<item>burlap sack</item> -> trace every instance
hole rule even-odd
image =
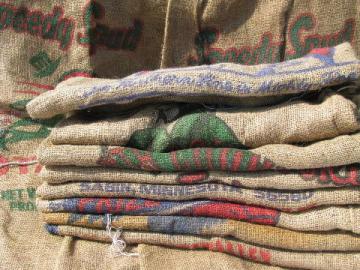
[[[221,218],[244,221],[253,223],[270,225],[300,231],[329,231],[338,229],[355,233],[360,234],[360,208],[357,206],[329,207],[294,213],[281,212],[277,210],[248,205],[211,201],[189,201],[183,202],[161,201],[155,201],[139,199],[113,198],[69,198],[48,201],[38,199],[37,204],[38,208],[42,213],[99,214],[141,215],[153,215],[162,216],[171,215]]]
[[[200,1],[192,0],[185,3],[174,0],[170,0],[168,6],[166,24],[165,37],[162,54],[162,67],[210,64],[211,63],[230,62],[253,65],[254,64],[279,62],[291,58],[297,58],[309,52],[312,48],[332,46],[347,41],[352,43],[360,56],[360,38],[358,26],[359,16],[359,5],[358,0],[340,0],[296,1],[279,0],[275,2],[270,0],[260,1],[214,0]]]
[[[37,190],[37,196],[42,199],[51,200],[51,199],[74,198],[78,197],[83,198],[100,197],[115,198],[119,197],[124,198],[139,198],[159,200],[182,201],[198,199],[204,199],[225,201],[258,205],[288,211],[298,211],[319,206],[328,205],[343,205],[360,204],[359,188],[350,188],[326,189],[298,191],[297,192],[249,189],[213,183],[189,185],[160,185],[128,183],[111,183],[97,182],[95,183],[83,182],[72,183],[60,185],[48,185],[45,181]]]
[[[168,69],[137,73],[120,80],[104,79],[72,79],[67,82],[60,83],[55,90],[43,94],[27,104],[27,110],[32,118],[48,118],[55,115],[80,109],[84,109],[107,104],[129,104],[138,102],[171,101],[222,103],[237,104],[244,97],[280,96],[287,94],[301,93],[313,90],[318,90],[327,86],[340,84],[355,81],[359,78],[360,68],[360,62],[356,58],[349,43],[345,43],[338,46],[314,51],[305,57],[298,59],[276,64],[266,64],[254,66],[247,66],[228,63],[206,66]],[[265,103],[267,98],[263,98]]]
[[[176,235],[142,232],[125,231],[120,236],[127,244],[135,243],[152,244],[178,248],[185,249],[206,249],[214,251],[226,253],[251,260],[261,263],[286,267],[290,267],[304,269],[312,269],[321,270],[334,269],[355,270],[360,262],[360,254],[351,252],[340,253],[328,252],[292,252],[283,250],[266,248],[245,243],[239,240],[235,241],[217,237],[206,237],[182,235]],[[84,228],[72,226],[67,226],[47,225],[47,228],[50,233],[64,236],[68,235],[90,240],[106,242],[113,241],[105,230],[100,230]]]
[[[43,213],[58,213],[103,214],[140,215],[158,215],[162,216],[171,215],[189,216],[210,217],[247,221],[253,223],[272,225],[276,225],[279,219],[280,211],[262,207],[214,201],[188,201],[184,202],[168,201],[156,201],[139,199],[119,198],[73,198],[50,200],[44,200],[37,198],[37,208]]]
[[[133,111],[127,115],[105,117],[101,115],[101,119],[97,119],[98,115],[90,114],[89,116],[83,117],[76,115],[60,122],[55,129],[54,128],[48,138],[54,144],[89,144],[110,145],[115,142],[119,145],[125,145],[129,140],[131,136],[136,130],[150,128],[154,127],[159,116],[159,111],[154,108],[150,107],[137,111]]]
[[[112,117],[90,122],[77,116],[65,120],[54,129],[49,137],[53,144],[96,145],[113,145],[128,146],[139,149],[160,152],[164,152],[195,147],[249,147],[253,148],[268,144],[293,143],[316,141],[354,132],[360,128],[357,106],[351,101],[340,95],[335,94],[326,97],[322,104],[311,104],[302,100],[267,108],[247,110],[222,110],[206,111],[205,109],[191,108],[184,106],[155,106],[151,109],[145,109],[133,115],[121,117]]]
[[[221,183],[236,186],[240,186],[252,188],[277,189],[298,190],[321,188],[348,186],[358,186],[360,183],[360,164],[352,164],[343,166],[304,170],[280,171],[248,172],[237,173],[217,172],[212,171],[210,172],[166,173],[164,172],[156,174],[138,171],[125,170],[114,168],[87,167],[65,166],[55,166],[43,167],[39,175],[42,181],[52,184],[57,184],[80,181],[83,182],[127,182],[157,184],[168,184],[172,185],[181,184],[210,183]]]
[[[232,237],[248,243],[277,248],[304,251],[360,251],[360,237],[342,232],[327,232],[323,233],[311,232],[299,232],[265,225],[253,224],[245,222],[224,219],[193,217],[171,216],[121,216],[111,216],[111,226],[125,230],[140,231],[145,231],[169,234],[202,235],[209,236]],[[107,215],[89,215],[62,213],[51,213],[42,215],[44,221],[48,224],[77,226],[89,228],[106,229]]]
[[[173,249],[159,246],[142,244],[137,247],[141,257],[140,263],[141,269],[148,269],[167,270],[171,269],[176,270],[206,270],[210,269],[217,270],[233,269],[242,270],[283,270],[288,268],[266,265],[246,260],[223,253],[201,250],[187,250]]]
[[[40,182],[37,176],[42,167],[36,162],[35,150],[42,139],[48,135],[59,117],[43,121],[34,121],[24,113],[25,104],[31,99],[44,92],[53,89],[56,84],[65,79],[76,76],[99,76],[122,77],[140,70],[158,68],[165,19],[166,1],[142,1],[127,0],[119,2],[111,0],[97,1],[72,1],[68,0],[50,1],[45,0],[29,1],[14,1],[6,0],[0,2],[0,39],[2,43],[0,54],[0,214],[0,255],[1,269],[25,270],[30,269],[135,269],[130,262],[123,258],[112,259],[107,253],[109,245],[80,241],[70,240],[65,243],[61,239],[51,236],[44,231],[35,206],[35,190]],[[132,39],[138,35],[134,20],[142,20],[142,28],[140,40]],[[131,44],[137,45],[133,50],[129,50]],[[112,48],[108,46],[121,45]]]
[[[90,167],[97,166],[156,172],[218,171],[236,172],[247,171],[257,171],[273,169],[308,169],[347,165],[360,162],[360,132],[352,135],[343,135],[329,140],[325,140],[305,146],[299,146],[283,144],[275,144],[267,145],[250,150],[243,150],[231,148],[194,148],[163,153],[145,151],[126,147],[86,145],[52,145],[44,144],[39,150],[38,157],[41,164],[48,166],[57,166],[70,165]]]
[[[2,81],[10,81],[11,86],[15,87],[20,84],[27,93],[22,92],[22,96],[35,97],[32,91],[43,92],[45,86],[53,86],[64,79],[75,76],[123,77],[138,71],[158,68],[160,64],[160,55],[163,38],[167,0],[155,0],[151,1],[139,0],[126,0],[119,3],[113,0],[95,1],[76,1],[62,0],[52,4],[45,0],[16,3],[8,0],[1,3],[2,14],[6,21],[1,23],[1,41],[12,45],[3,47],[0,68]],[[2,92],[0,97],[13,98],[9,103],[18,101],[19,95],[11,89],[12,95]]]

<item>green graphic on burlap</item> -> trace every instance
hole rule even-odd
[[[23,118],[19,119],[6,128],[1,129],[0,138],[0,149],[7,149],[7,145],[10,144],[17,143],[21,141],[25,141],[42,138],[46,138],[49,134],[51,130],[63,117],[59,115],[50,119],[42,120],[35,120],[28,117]],[[25,99],[10,104],[10,108],[16,109],[20,111],[24,111],[26,104],[31,100]]]
[[[53,74],[59,65],[61,58],[62,57],[60,57],[55,60],[51,60],[49,56],[45,51],[42,51],[37,54],[33,56],[30,58],[29,63],[37,70],[34,74],[35,77],[41,78],[49,76]]]
[[[0,190],[0,201],[8,202],[10,210],[11,211],[37,211],[35,199],[36,197],[36,187],[29,187],[25,188],[15,188],[4,190]]]
[[[177,120],[169,134],[167,132],[164,128],[151,128],[135,131],[131,137],[127,146],[134,148],[156,152],[166,152],[175,150],[199,147],[221,147],[242,148],[246,148],[238,139],[232,130],[224,121],[213,114],[207,113],[195,113],[181,117]]]

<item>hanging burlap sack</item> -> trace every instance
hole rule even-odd
[[[157,0],[151,1],[135,0],[116,1],[112,0],[92,1],[87,0],[73,1],[68,0],[50,1],[45,0],[29,1],[16,1],[6,0],[0,2],[0,39],[2,43],[0,62],[0,226],[0,253],[1,269],[57,269],[135,269],[132,263],[122,258],[112,258],[107,254],[108,245],[94,243],[82,244],[86,241],[73,241],[68,245],[61,239],[49,235],[44,230],[35,205],[35,191],[41,180],[37,176],[42,167],[36,161],[35,150],[39,144],[50,132],[53,126],[59,121],[60,117],[56,117],[42,121],[33,121],[25,112],[24,107],[28,101],[46,91],[52,90],[57,83],[73,76],[99,76],[122,77],[144,69],[154,69],[159,67],[161,46],[165,21],[166,1]]]
[[[152,244],[184,249],[206,249],[214,251],[226,253],[251,260],[261,263],[286,267],[321,270],[334,269],[355,270],[360,262],[360,254],[348,252],[344,253],[324,252],[294,252],[275,249],[271,249],[253,245],[237,240],[237,241],[216,237],[207,237],[180,235],[161,234],[157,233],[125,231],[119,236],[127,243],[131,244],[133,243]],[[104,230],[100,230],[77,227],[73,226],[51,225],[47,225],[47,228],[50,233],[63,236],[75,236],[84,239],[105,242],[111,242],[113,238]]]
[[[304,251],[360,251],[360,237],[340,232],[328,232],[324,233],[310,232],[298,232],[266,225],[262,225],[224,219],[193,217],[169,216],[124,216],[112,216],[111,226],[125,230],[140,231],[145,231],[169,234],[188,235],[198,235],[228,237],[232,237],[248,243],[277,248]],[[51,213],[42,215],[44,221],[49,224],[77,226],[89,228],[106,229],[106,215],[89,215],[62,213]]]
[[[167,0],[146,1],[142,0],[126,0],[118,3],[113,0],[95,1],[76,1],[62,0],[52,4],[45,0],[41,0],[34,2],[14,3],[14,1],[6,1],[0,5],[1,11],[3,17],[0,36],[2,41],[12,45],[3,47],[2,54],[2,61],[0,68],[2,81],[7,81],[11,87],[4,92],[1,91],[1,100],[6,99],[8,104],[27,98],[31,98],[45,91],[53,88],[57,83],[68,78],[77,76],[123,77],[138,71],[158,68],[160,64],[160,55],[163,38]],[[19,92],[14,91],[20,85],[23,91]]]
[[[250,171],[257,171],[273,169],[308,169],[347,165],[360,162],[360,132],[352,135],[342,135],[330,140],[325,140],[305,146],[298,146],[283,144],[272,144],[249,150],[243,150],[231,148],[194,148],[163,153],[144,151],[133,148],[110,146],[80,145],[50,145],[46,143],[39,149],[38,157],[41,164],[48,166],[57,166],[70,165],[90,167],[97,166],[156,172],[221,171],[233,172]]]
[[[102,197],[113,198],[122,197],[139,198],[159,200],[182,201],[198,199],[204,199],[225,201],[249,204],[274,208],[287,211],[298,211],[324,205],[343,205],[360,204],[359,188],[341,188],[333,190],[329,189],[309,190],[295,192],[267,190],[249,189],[213,183],[189,185],[160,185],[125,183],[104,183],[98,182],[94,183],[83,182],[58,185],[50,185],[43,183],[37,190],[37,197],[48,200],[55,199],[79,197],[83,198]]]
[[[58,184],[72,182],[127,182],[157,184],[168,184],[172,185],[181,184],[210,183],[221,183],[236,186],[240,186],[253,188],[276,189],[299,190],[320,188],[348,186],[358,186],[360,183],[360,164],[352,164],[343,166],[304,170],[280,171],[248,172],[235,173],[221,172],[213,172],[166,173],[164,172],[156,174],[138,171],[124,170],[115,168],[87,167],[65,166],[55,166],[43,167],[39,175],[41,180],[50,184]]]
[[[48,201],[38,199],[37,202],[38,209],[43,213],[63,213],[68,215],[73,214],[108,214],[133,215],[154,215],[161,216],[172,215],[222,218],[243,221],[260,224],[271,225],[298,231],[329,231],[338,229],[355,233],[360,235],[360,208],[357,206],[329,207],[294,213],[281,212],[277,210],[248,205],[211,201],[188,201],[184,202],[160,201],[155,201],[139,199],[113,198],[69,198]]]
[[[184,270],[206,270],[210,269],[217,270],[231,269],[244,270],[283,270],[287,268],[266,265],[246,260],[223,253],[201,250],[183,250],[151,245],[146,245],[142,244],[137,247],[141,257],[140,264],[142,268],[140,269],[148,269],[167,270],[171,269]]]
[[[302,101],[297,101],[267,108],[247,110],[216,110],[208,112],[204,109],[190,108],[183,106],[155,106],[151,109],[145,109],[133,115],[120,117],[113,117],[92,121],[87,121],[78,116],[67,119],[57,126],[50,135],[50,141],[54,144],[97,145],[116,145],[123,146],[127,145],[135,148],[157,152],[164,152],[195,147],[249,147],[253,148],[268,144],[293,143],[316,141],[355,132],[360,128],[357,106],[351,101],[340,95],[335,94],[326,97],[322,104],[312,104]]]
[[[45,93],[28,103],[27,110],[32,118],[48,118],[57,114],[109,104],[131,104],[161,101],[204,102],[222,104],[238,104],[245,97],[263,97],[264,102],[268,102],[266,96],[277,96],[307,92],[313,90],[318,90],[325,87],[355,81],[359,78],[360,68],[360,62],[356,58],[349,43],[345,43],[338,46],[321,50],[315,50],[305,57],[281,63],[268,65],[247,66],[228,63],[206,66],[182,68],[177,68],[136,73],[121,80],[107,79],[80,79],[76,78],[59,84],[55,91]]]
[[[186,1],[186,4],[175,0],[170,0],[168,4],[164,45],[163,46],[161,68],[167,67],[229,62],[252,65],[257,64],[279,62],[291,58],[298,58],[307,53],[313,48],[333,46],[346,41],[351,42],[360,56],[360,37],[358,32],[359,10],[358,0],[322,0],[309,2],[303,1],[295,1],[277,0],[276,2],[267,0],[261,2],[229,0]]]

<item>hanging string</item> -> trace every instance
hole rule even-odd
[[[122,233],[122,229],[120,228],[113,228],[111,225],[111,214],[107,214],[106,216],[107,220],[106,227],[106,231],[110,238],[112,239],[112,243],[110,247],[110,250],[113,256],[113,257],[124,256],[132,257],[133,256],[139,256],[139,253],[129,253],[125,251],[126,247],[127,247],[126,242],[122,239],[120,238]],[[115,233],[113,233],[113,229],[115,229]]]

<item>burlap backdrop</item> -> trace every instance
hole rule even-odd
[[[60,81],[66,78],[79,75],[86,76],[123,77],[135,71],[159,68],[162,37],[164,29],[165,1],[122,1],[102,0],[88,8],[90,1],[59,1],[55,3],[46,0],[30,1],[8,1],[0,1],[1,9],[1,25],[0,34],[2,45],[0,56],[0,72],[1,126],[6,132],[5,140],[6,148],[1,149],[0,185],[1,189],[1,243],[0,260],[4,268],[21,269],[97,269],[101,268],[114,269],[136,269],[137,262],[126,257],[111,258],[108,254],[108,244],[77,240],[70,237],[63,239],[51,237],[42,230],[36,211],[27,211],[23,209],[32,209],[28,193],[33,194],[33,190],[39,183],[37,165],[26,164],[36,162],[34,150],[42,138],[49,132],[51,127],[30,121],[18,110],[29,100],[43,92],[50,90]],[[314,27],[305,29],[301,34],[322,34],[335,33],[343,28],[345,19],[354,19],[354,29],[357,30],[359,1],[325,1],[329,8],[318,7],[316,4],[297,1],[292,16],[297,16],[298,12],[311,13],[315,19]],[[244,38],[234,40],[231,36],[238,29],[231,29],[221,36],[222,43],[229,37],[228,42],[255,46],[263,31],[272,31],[274,28],[268,24],[259,24],[259,12],[255,12],[254,16],[244,16],[248,9],[240,9],[235,13],[242,19],[241,29],[246,29],[251,22],[254,27],[247,28],[249,31],[240,33]],[[173,254],[172,259],[181,253],[182,263],[172,260],[173,265],[191,267],[184,263],[191,259],[187,252],[159,249],[154,250],[151,257],[147,256],[148,264],[142,264],[144,269],[162,263],[155,258],[167,259],[163,254]],[[212,260],[214,269],[229,268],[241,269],[238,258],[225,259],[210,252],[206,252]],[[44,19],[54,17],[56,11],[58,15],[57,24],[64,32],[53,35],[51,30],[46,36],[41,33]],[[273,10],[274,14],[261,18],[269,21],[282,21],[280,3],[273,6],[258,4],[254,10]],[[130,52],[128,44],[116,39],[113,29],[120,29],[118,36],[120,40],[124,29],[129,33],[128,38],[135,37],[136,50]],[[167,39],[165,50],[179,51],[179,46],[170,47],[169,41],[177,42],[185,40],[193,47],[195,35],[188,38],[184,35],[179,38]],[[79,34],[86,34],[89,14],[93,17],[91,25],[91,55],[86,39],[78,40]],[[143,22],[143,35],[137,44],[134,22],[137,18]],[[166,57],[166,61],[171,60],[185,66],[190,55]],[[32,26],[23,28],[22,17],[33,13]],[[14,21],[10,14],[6,28],[4,9],[6,5],[8,14],[17,12],[17,21],[14,29]],[[209,18],[222,17],[222,7]],[[358,30],[353,35],[354,45],[358,44]],[[223,29],[232,24],[232,20],[224,20]],[[108,42],[116,44],[117,48],[111,49]],[[210,259],[206,262],[200,260],[201,265],[210,264]],[[261,30],[260,25],[267,25],[266,29]],[[20,7],[27,7],[27,11],[21,11]],[[105,34],[108,30],[112,31],[110,36]],[[177,31],[177,37],[184,31]],[[31,131],[29,134],[18,131]],[[8,161],[15,165],[7,166]],[[174,16],[169,13],[168,20]],[[251,269],[261,269],[255,266]],[[189,20],[182,20],[183,24]],[[37,21],[40,16],[41,22]]]
[[[188,1],[186,5],[176,0],[170,0],[168,6],[166,24],[165,39],[162,52],[161,67],[195,65],[224,62],[232,62],[246,64],[265,63],[283,61],[287,59],[302,56],[314,47],[327,47],[346,41],[351,42],[360,56],[360,37],[358,28],[359,14],[359,0],[329,0],[309,1],[294,0],[290,1],[284,0],[245,1],[231,0],[206,0],[198,1],[194,0]]]
[[[36,149],[43,138],[47,137],[54,125],[59,121],[60,116],[44,121],[34,121],[25,112],[25,106],[27,102],[41,93],[52,90],[58,82],[73,76],[99,76],[122,77],[140,70],[158,68],[160,61],[160,53],[165,20],[166,1],[124,1],[118,2],[107,0],[96,3],[88,0],[72,1],[67,0],[51,1],[44,0],[32,1],[14,1],[6,0],[0,2],[0,38],[1,42],[0,59],[0,225],[0,260],[2,269],[98,269],[103,267],[107,269],[139,269],[138,260],[125,257],[113,258],[108,253],[108,244],[77,240],[68,237],[64,239],[51,236],[44,229],[35,204],[35,191],[40,182],[38,175],[42,168],[37,162]],[[139,35],[134,27],[134,20],[141,20],[141,35],[138,41],[133,38]],[[117,48],[105,47],[104,42],[120,44]],[[128,35],[129,44],[123,43],[121,32]],[[95,49],[90,56],[89,41]],[[91,40],[85,40],[90,30]],[[136,45],[133,51],[130,44]]]

